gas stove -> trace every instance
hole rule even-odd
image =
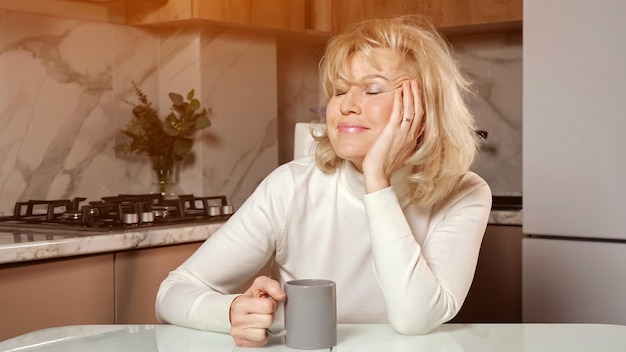
[[[224,221],[230,217],[234,212],[233,206],[228,204],[225,196],[219,196],[197,197],[191,194],[187,195],[181,195],[172,199],[165,199],[161,194],[122,194],[115,196],[102,197],[98,200],[86,202],[88,198],[80,197],[69,199],[45,200],[31,200],[15,203],[13,215],[0,217],[0,231],[44,230],[58,232],[73,231],[86,232],[123,232],[154,227],[194,224],[204,224]]]

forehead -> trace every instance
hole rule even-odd
[[[404,63],[404,58],[401,52],[398,50],[386,48],[375,48],[367,53],[361,52],[356,52],[349,57],[345,74],[349,77],[338,77],[352,80],[357,79],[361,79],[366,76],[375,75],[379,75],[391,79],[407,72]]]

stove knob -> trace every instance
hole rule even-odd
[[[212,216],[217,216],[221,215],[221,208],[218,206],[209,206],[209,215]]]
[[[234,212],[234,207],[231,205],[224,205],[221,207],[221,211],[223,215],[232,215]]]
[[[144,223],[150,223],[154,221],[154,214],[152,211],[148,211],[146,212],[142,212],[141,215],[141,222]]]
[[[139,217],[137,213],[126,213],[122,214],[122,220],[124,224],[137,224],[139,221]]]

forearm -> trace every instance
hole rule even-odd
[[[424,334],[429,332],[434,328],[451,319],[458,311],[460,304],[455,296],[446,290],[430,268],[426,260],[422,254],[421,249],[412,236],[405,237],[388,243],[378,245],[372,249],[377,279],[385,297],[389,321],[396,331],[403,334]]]
[[[156,300],[156,310],[157,318],[162,322],[203,330],[228,333],[230,329],[229,310],[231,302],[239,294],[222,294],[194,281],[184,270],[177,269],[164,280],[159,289]]]
[[[486,222],[482,220],[483,208],[465,209],[461,206],[452,208],[439,218],[430,214],[421,215],[422,226],[413,225],[426,233],[418,234],[414,233],[391,188],[366,197],[366,206],[371,234],[373,259],[378,281],[386,300],[390,322],[398,332],[409,334],[419,334],[426,333],[442,323],[448,321],[456,315],[470,287]],[[416,240],[420,235],[423,239],[422,245]],[[478,215],[473,217],[472,211]],[[413,212],[419,211],[414,207]]]

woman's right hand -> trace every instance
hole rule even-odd
[[[230,332],[237,346],[246,347],[254,347],[263,346],[268,343],[268,338],[266,330],[273,322],[274,318],[274,314],[278,307],[278,302],[283,301],[287,296],[278,281],[271,279],[266,276],[261,276],[256,278],[250,288],[241,295],[233,300],[230,307],[230,316],[231,328]]]

